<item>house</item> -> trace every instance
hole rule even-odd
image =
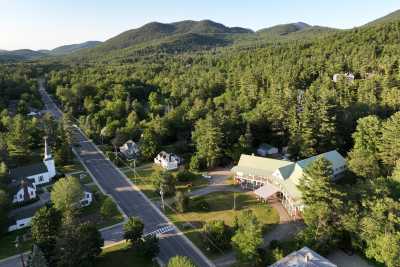
[[[271,155],[279,153],[278,148],[274,147],[271,145],[263,143],[264,144],[261,144],[257,150],[257,154],[264,157],[268,155]]]
[[[10,232],[29,227],[31,226],[31,222],[37,210],[41,208],[41,206],[36,205],[31,207],[20,209],[12,214],[9,218],[9,223],[8,232]]]
[[[282,204],[286,209],[290,215],[294,217],[299,216],[304,208],[302,201],[302,195],[300,191],[297,187],[301,178],[303,177],[304,171],[309,165],[319,157],[323,157],[332,163],[332,167],[333,175],[332,179],[339,179],[346,169],[346,163],[344,158],[335,150],[320,155],[311,157],[297,162],[269,158],[259,157],[251,155],[241,155],[238,165],[232,168],[236,181],[244,187],[254,189],[254,193],[262,199],[267,199],[275,195],[281,200]]]
[[[345,79],[349,81],[354,81],[355,77],[352,73],[347,73],[343,74],[334,74],[333,76],[333,80],[335,83],[339,81],[342,77]]]
[[[327,259],[323,257],[317,253],[307,247],[303,247],[301,250],[295,251],[273,264],[268,267],[307,267],[311,266],[316,267],[338,267]]]
[[[124,145],[119,148],[120,152],[124,155],[126,159],[136,159],[139,154],[139,147],[134,141],[130,140],[124,144]]]
[[[45,148],[44,157],[42,162],[25,166],[20,167],[13,169],[11,169],[9,174],[12,181],[17,181],[24,178],[31,180],[36,186],[38,185],[50,183],[53,177],[56,175],[55,162],[50,152],[49,151],[47,143],[47,139],[45,137]]]
[[[10,232],[21,229],[31,226],[31,222],[37,210],[44,206],[42,205],[36,205],[36,203],[31,205],[11,211],[11,214],[9,218],[10,224],[8,228],[8,232]],[[90,205],[93,201],[93,194],[89,188],[83,185],[83,198],[79,202],[79,207],[86,207]],[[34,191],[36,195],[36,188]]]
[[[159,165],[163,167],[164,169],[169,170],[173,170],[177,169],[181,161],[180,157],[172,153],[168,153],[164,151],[161,151],[154,160],[154,163]]]
[[[25,178],[21,178],[16,184],[12,184],[11,187],[15,188],[15,190],[13,194],[13,198],[12,203],[20,203],[27,202],[37,197],[36,190],[36,185],[30,180]]]

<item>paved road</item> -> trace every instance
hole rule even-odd
[[[73,132],[77,143],[81,146],[76,149],[77,155],[81,162],[84,166],[101,188],[103,192],[112,196],[124,213],[128,216],[138,216],[145,222],[145,233],[152,232],[162,227],[171,223],[149,199],[129,181],[127,177],[109,161],[93,143],[76,127]],[[166,234],[161,235],[159,243],[160,249],[159,257],[162,262],[166,263],[171,256],[180,255],[188,256],[198,267],[209,266],[214,266],[212,262],[207,259],[201,251],[190,242],[178,229],[174,228],[174,230]],[[41,85],[40,91],[44,102],[48,110],[57,118],[61,118],[63,115]]]

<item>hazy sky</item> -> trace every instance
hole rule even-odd
[[[350,28],[361,25],[374,19],[387,14],[400,8],[400,0],[250,0],[143,0],[139,1],[135,0],[0,0],[0,48],[9,50],[25,48],[36,49],[49,49],[66,44],[78,43],[90,40],[98,40],[103,41],[126,30],[138,27],[151,21],[172,22],[187,19],[197,20],[210,19],[224,24],[228,26],[238,26],[250,28],[254,30],[278,24],[301,21],[314,25],[320,25],[341,28]]]

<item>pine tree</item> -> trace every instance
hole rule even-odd
[[[199,120],[196,124],[195,129],[192,134],[192,138],[196,146],[197,154],[200,158],[204,159],[208,168],[216,165],[218,159],[221,157],[222,153],[221,147],[223,138],[223,134],[213,118],[210,116],[208,116],[204,119]]]
[[[396,161],[400,159],[400,144],[399,140],[400,132],[400,112],[396,112],[398,113],[393,114],[389,119],[382,124],[382,139],[379,148],[380,152],[380,156],[385,165],[387,165],[391,170],[395,165]]]

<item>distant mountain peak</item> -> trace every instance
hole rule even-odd
[[[302,29],[311,27],[312,26],[308,24],[303,22],[298,22],[294,23],[301,31]]]

